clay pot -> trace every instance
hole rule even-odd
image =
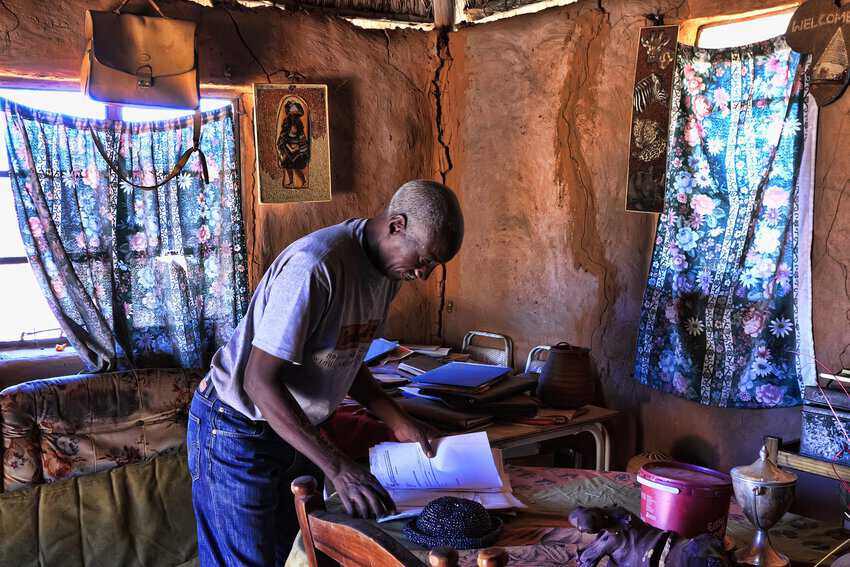
[[[594,384],[591,373],[589,349],[573,346],[565,342],[561,342],[556,345],[552,346],[540,376],[538,384],[537,395],[544,406],[566,409],[574,409],[592,403],[594,398]]]

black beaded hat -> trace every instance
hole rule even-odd
[[[407,524],[403,530],[404,535],[412,542],[429,549],[440,547],[449,547],[459,550],[488,547],[494,543],[502,528],[502,520],[495,516],[491,516],[480,503],[468,499],[445,496],[429,502],[423,509],[422,513]]]

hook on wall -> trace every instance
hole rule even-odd
[[[645,15],[646,19],[650,21],[653,26],[664,26],[664,15],[660,13],[651,13]],[[835,1],[841,1],[837,0]]]

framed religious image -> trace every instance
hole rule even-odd
[[[327,85],[302,84],[254,84],[255,131],[260,203],[319,202],[331,200],[330,149],[329,138],[328,92]]]

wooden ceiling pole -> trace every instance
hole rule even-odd
[[[434,22],[436,30],[452,30],[457,23],[456,8],[456,3],[463,3],[465,0],[432,0],[432,7],[434,18]]]

